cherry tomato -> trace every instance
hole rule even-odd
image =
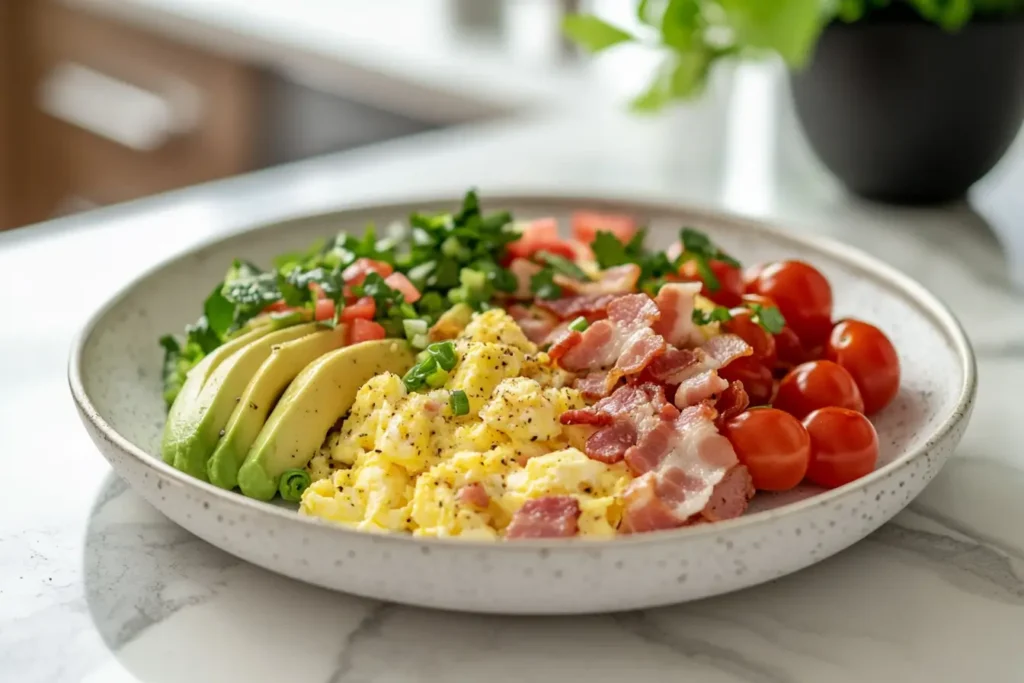
[[[748,469],[756,489],[767,491],[783,491],[793,488],[803,480],[807,472],[811,456],[811,440],[806,429],[797,419],[786,413],[771,407],[746,411],[722,424],[721,432],[732,444],[738,458]]]
[[[861,413],[837,407],[829,407],[814,411],[805,418],[803,422],[811,440],[811,459],[806,478],[824,488],[834,488],[855,480],[873,471],[879,455],[877,432],[869,420]]]
[[[864,404],[864,412],[870,415],[882,409],[890,403],[898,392],[900,380],[900,362],[894,346],[885,334],[875,326],[856,320],[845,320],[839,322],[833,329],[825,349],[825,357],[841,366],[848,371],[859,388]]]
[[[355,344],[367,341],[383,339],[386,337],[386,329],[378,323],[360,318],[357,318],[351,322],[349,334],[349,344]]]
[[[371,272],[376,273],[385,278],[393,273],[394,268],[389,264],[384,262],[366,258],[359,258],[345,269],[342,273],[342,277],[347,284],[354,285],[360,285]]]
[[[395,272],[385,278],[385,283],[390,287],[402,293],[406,302],[413,303],[420,299],[421,295],[419,291],[405,275],[399,272]]]
[[[858,388],[851,375],[839,365],[830,361],[812,361],[798,366],[788,373],[781,382],[772,405],[801,419],[816,409],[833,406],[844,408],[863,413],[864,405]]]
[[[826,278],[815,268],[801,261],[780,261],[765,266],[748,287],[748,291],[774,299],[787,322],[807,348],[824,345],[831,330],[832,298],[831,288]]]
[[[375,300],[371,297],[363,297],[354,303],[346,305],[341,312],[340,319],[346,322],[351,322],[359,319],[370,320],[374,317],[376,310]]]
[[[786,326],[778,334],[774,335],[777,352],[777,360],[779,364],[787,370],[806,361],[807,355],[799,339],[796,334],[790,327]]]
[[[773,367],[776,361],[776,346],[774,337],[754,320],[754,312],[747,308],[735,308],[730,311],[732,318],[722,324],[723,331],[737,335],[753,348],[753,357],[769,368]]]
[[[718,371],[718,375],[729,382],[738,381],[742,383],[752,405],[763,405],[771,402],[774,386],[774,382],[772,374],[768,367],[751,356],[736,359]]]
[[[753,287],[762,270],[766,267],[767,263],[759,263],[747,267],[743,272],[744,291],[749,294],[755,293]]]
[[[593,242],[598,232],[611,232],[621,243],[628,243],[637,231],[636,222],[631,216],[623,214],[603,213],[588,211],[577,211],[571,215],[571,225],[573,236],[578,240],[587,244]]]

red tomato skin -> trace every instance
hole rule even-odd
[[[884,332],[869,323],[851,319],[841,321],[834,326],[825,350],[825,357],[841,366],[849,372],[860,390],[863,400],[865,414],[871,415],[885,408],[898,394],[900,382],[900,361],[895,348]]]
[[[751,356],[736,359],[718,371],[719,376],[729,382],[738,381],[742,383],[752,405],[763,405],[771,402],[774,388],[774,380],[771,372],[767,366]]]
[[[594,241],[598,232],[611,232],[622,244],[630,241],[637,231],[636,221],[630,215],[587,211],[576,211],[571,216],[571,227],[574,238],[584,243],[589,244]]]
[[[351,322],[349,333],[349,344],[351,345],[367,341],[384,339],[386,336],[386,331],[383,326],[373,321],[357,318]]]
[[[744,291],[748,294],[756,294],[754,282],[756,282],[761,272],[769,264],[762,262],[747,267],[743,272]]]
[[[749,470],[756,489],[766,491],[782,491],[791,489],[799,484],[806,475],[811,455],[811,443],[809,435],[801,423],[790,415],[773,408],[762,408],[742,413],[721,425],[721,432],[732,444],[738,458]]]
[[[709,265],[719,284],[719,288],[712,292],[705,283],[700,291],[701,295],[719,305],[729,308],[737,307],[742,304],[743,287],[741,271],[737,268],[718,260],[711,260]],[[680,275],[684,281],[703,281],[693,261],[687,261],[682,264],[679,270]]]
[[[328,299],[320,299],[315,302],[314,317],[315,321],[322,321],[332,319],[335,312],[335,305],[333,301]]]
[[[399,272],[395,272],[385,278],[385,283],[390,287],[402,293],[406,302],[410,303],[414,303],[421,298],[420,292],[405,275]]]
[[[391,265],[383,262],[367,258],[359,258],[345,269],[342,273],[343,280],[348,284],[353,286],[362,284],[369,273],[374,272],[385,278],[392,274],[394,269]]]
[[[770,369],[775,365],[777,359],[776,346],[774,337],[753,320],[754,312],[747,308],[735,308],[730,311],[732,318],[722,324],[722,330],[727,333],[735,334],[742,338],[753,350],[753,357]]]
[[[286,312],[293,309],[282,299],[266,306],[263,310],[264,313],[279,313]]]
[[[812,361],[797,366],[786,375],[780,383],[773,402],[773,406],[793,415],[799,419],[820,408],[835,406],[863,413],[864,405],[858,388],[851,375],[839,365],[830,361]]]
[[[359,319],[366,320],[372,320],[376,312],[376,307],[375,300],[371,297],[362,297],[355,302],[346,306],[342,310],[340,317],[341,321],[352,322]]]
[[[836,407],[828,407],[812,412],[802,421],[811,441],[811,458],[806,478],[813,483],[829,489],[841,486],[868,474],[874,470],[879,454],[878,435],[872,423],[861,413]]]
[[[554,218],[537,219],[524,227],[521,238],[506,245],[506,252],[501,264],[506,267],[516,258],[530,259],[539,252],[544,251],[575,261],[580,260],[593,260],[593,252],[587,244],[575,239],[563,239],[558,236],[558,224]]]
[[[780,261],[766,265],[749,285],[748,292],[769,297],[775,300],[789,327],[796,333],[805,347],[810,348],[823,345],[831,332],[832,294],[830,285],[825,277],[814,267],[802,261]]]
[[[777,305],[774,300],[769,297],[757,294],[745,293],[741,296],[743,305],[748,306],[756,304],[766,308],[777,308]]]

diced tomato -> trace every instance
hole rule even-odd
[[[320,299],[316,301],[314,312],[314,316],[315,320],[320,321],[331,319],[333,318],[335,311],[335,306],[334,302],[328,299]]]
[[[523,228],[523,236],[521,239],[527,240],[546,241],[550,241],[559,239],[558,230],[558,224],[556,219],[551,217],[534,220]]]
[[[291,308],[284,300],[280,300],[273,303],[264,308],[262,312],[273,313],[278,313],[285,312],[291,310]]]
[[[533,221],[525,226],[519,239],[508,244],[507,248],[506,266],[515,258],[529,258],[539,251],[545,250],[567,258],[572,258],[576,255],[567,244],[558,235],[557,221],[553,218],[544,218]]]
[[[361,285],[369,273],[376,273],[385,278],[392,274],[394,269],[391,265],[383,262],[367,258],[359,258],[342,272],[342,277],[346,283],[352,285]]]
[[[630,216],[622,214],[606,213],[587,211],[577,211],[572,214],[571,221],[573,236],[582,242],[588,244],[594,241],[598,232],[611,232],[620,242],[627,243],[635,234],[637,229],[635,220]]]
[[[351,324],[349,334],[349,344],[355,344],[367,341],[383,339],[386,337],[386,331],[383,326],[373,321],[357,318]]]
[[[354,303],[348,305],[343,309],[340,317],[342,321],[350,322],[361,319],[366,320],[372,320],[376,312],[376,305],[373,297],[363,297]]]
[[[395,272],[385,278],[385,283],[390,287],[402,293],[406,302],[413,303],[417,301],[421,296],[419,291],[404,274]]]
[[[322,288],[318,283],[314,282],[309,282],[309,288],[313,294],[314,300],[319,300],[327,298]]]

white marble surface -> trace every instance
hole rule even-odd
[[[0,276],[5,307],[0,345],[0,680],[27,683],[59,681],[249,682],[302,680],[339,682],[590,680],[749,682],[1014,682],[1024,677],[1024,459],[1018,435],[1020,386],[1024,385],[1024,297],[1010,288],[1006,260],[985,221],[1022,215],[1018,180],[1024,165],[1020,144],[1001,170],[977,189],[974,204],[927,210],[895,210],[860,203],[843,195],[809,158],[770,73],[753,67],[736,74],[735,90],[718,89],[698,108],[649,121],[584,110],[440,133],[308,162],[0,235]],[[199,240],[277,218],[406,194],[459,193],[470,183],[487,192],[529,189],[608,193],[695,202],[773,218],[801,232],[831,235],[860,246],[910,273],[947,301],[962,319],[979,353],[980,393],[973,420],[957,455],[912,507],[866,540],[817,566],[761,587],[698,603],[636,613],[569,619],[488,618],[401,608],[310,588],[245,565],[170,524],[115,478],[87,438],[74,413],[64,377],[69,340],[94,306],[130,275]]]

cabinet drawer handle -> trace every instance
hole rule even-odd
[[[200,98],[195,88],[179,80],[167,79],[159,92],[148,90],[77,63],[64,62],[56,66],[39,85],[39,107],[50,116],[136,151],[147,152],[159,149],[172,138],[195,129],[200,119]]]

